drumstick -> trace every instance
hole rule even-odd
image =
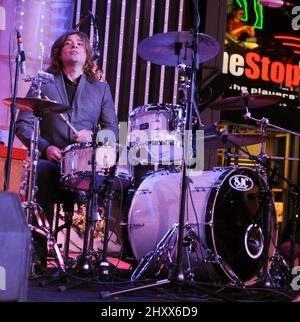
[[[65,122],[72,130],[76,135],[78,132],[74,127],[66,118],[63,114],[59,113],[61,114],[59,114],[61,117]]]

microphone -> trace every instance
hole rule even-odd
[[[260,0],[261,5],[266,6],[264,7],[276,8],[280,8],[284,6],[289,7],[294,6],[294,4],[280,0]]]
[[[99,34],[97,25],[96,20],[96,16],[94,16],[90,11],[91,20],[93,24],[94,33],[93,34],[93,45],[92,50],[93,54],[92,59],[94,61],[100,58],[101,56],[101,54],[99,48]]]
[[[75,25],[75,29],[78,30],[79,30],[79,28],[87,18],[90,18],[93,25],[94,32],[93,37],[92,54],[93,52],[92,58],[93,62],[101,57],[101,54],[99,48],[99,35],[97,26],[96,22],[96,18],[90,10],[85,13],[86,14],[81,15],[80,21]]]
[[[21,74],[26,75],[26,68],[25,59],[26,61],[25,54],[23,44],[23,42],[19,31],[17,30],[16,29],[17,34],[17,38],[18,52],[20,64],[20,68]]]

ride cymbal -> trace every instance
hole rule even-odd
[[[226,111],[241,110],[245,109],[246,103],[248,107],[250,109],[251,109],[264,107],[274,105],[279,103],[284,99],[281,97],[270,95],[249,95],[247,96],[228,97],[214,102],[208,106],[210,108],[215,110]]]
[[[245,134],[235,133],[233,134],[228,134],[223,140],[222,138],[222,134],[215,134],[204,136],[204,148],[209,150],[222,149],[231,148],[238,144],[239,147],[243,147],[258,144],[266,141],[268,138],[267,136],[263,136],[260,134]],[[225,139],[228,138],[228,141]]]
[[[172,66],[177,66],[180,64],[184,64],[188,66],[192,66],[192,52],[193,34],[189,31],[183,31],[179,32],[159,33],[151,37],[145,39],[140,42],[138,46],[138,55],[145,60],[159,65]],[[219,43],[213,38],[205,34],[198,33],[197,38],[197,61],[200,63],[207,61],[215,57],[219,53],[220,47]]]

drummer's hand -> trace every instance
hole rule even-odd
[[[45,152],[46,156],[47,159],[51,161],[60,162],[61,158],[61,150],[57,147],[53,145],[51,145],[47,147]]]
[[[83,129],[85,130],[81,130],[76,133],[74,133],[74,138],[78,143],[91,142],[92,140],[92,132],[91,130],[87,130]]]

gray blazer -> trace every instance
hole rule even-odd
[[[87,80],[85,74],[83,74],[78,85],[76,93],[72,103],[73,111],[64,115],[78,131],[84,129],[92,130],[95,125],[100,124],[101,129],[108,129],[114,132],[116,136],[116,141],[118,141],[118,122],[112,97],[108,84],[98,81],[92,83]],[[44,152],[47,146],[54,145],[61,149],[75,142],[73,137],[73,133],[69,127],[58,114],[44,114],[40,123],[40,132],[39,147],[40,153]],[[46,96],[50,99],[69,106],[69,104],[66,90],[62,72],[55,77],[55,82],[42,85],[42,97]],[[28,111],[20,111],[16,124],[16,135],[28,149],[30,146],[30,142],[33,129],[33,125],[34,117],[32,113]],[[34,97],[32,87],[26,96],[29,97]]]

